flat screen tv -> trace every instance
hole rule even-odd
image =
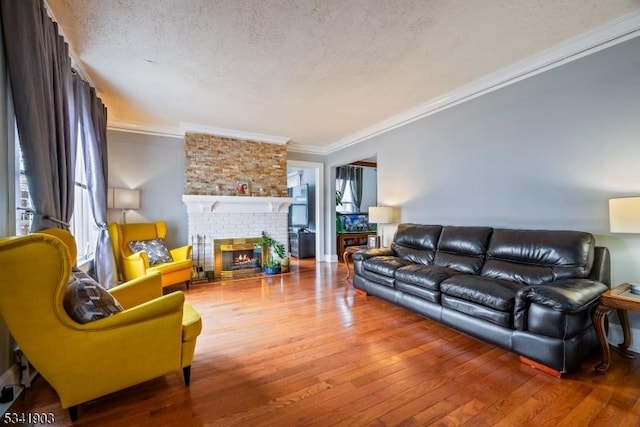
[[[289,208],[289,227],[296,228],[305,228],[309,227],[309,216],[308,195],[309,193],[308,188],[308,184],[304,184],[299,186],[290,188],[288,192],[290,196],[295,199]]]

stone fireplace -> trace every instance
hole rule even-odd
[[[293,199],[287,197],[287,179],[286,174],[287,158],[286,141],[271,140],[265,135],[253,135],[265,140],[242,139],[217,135],[187,132],[185,136],[185,193],[183,201],[187,207],[188,225],[188,235],[191,242],[207,242],[201,245],[193,245],[193,258],[197,263],[196,267],[201,271],[214,272],[214,277],[219,278],[223,275],[220,269],[216,275],[216,267],[219,262],[222,267],[222,259],[214,261],[214,247],[222,239],[245,239],[259,237],[263,231],[288,249],[288,207]],[[237,195],[238,183],[243,185],[243,195]]]

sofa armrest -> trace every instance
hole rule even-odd
[[[122,258],[123,278],[126,280],[131,280],[138,277],[144,276],[149,265],[148,256],[145,252],[137,252],[130,255]]]
[[[357,252],[352,255],[353,262],[365,260],[372,257],[379,256],[389,256],[394,255],[393,251],[388,247],[386,248],[378,248],[368,249]]]
[[[586,279],[564,279],[547,284],[536,286],[530,286],[524,292],[524,296],[528,301],[549,307],[559,312],[566,313],[577,313],[589,308],[598,300],[601,294],[609,289],[604,283]]]
[[[611,283],[610,258],[610,254],[608,248],[596,246],[594,252],[594,259],[592,268],[588,279],[596,281],[601,282],[610,287]]]

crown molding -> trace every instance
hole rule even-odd
[[[184,138],[184,132],[178,127],[164,126],[145,123],[137,123],[114,121],[110,121],[107,127],[108,130],[126,132],[157,136],[180,138]]]
[[[639,36],[640,32],[640,10],[623,16],[604,25],[562,42],[549,49],[497,71],[404,112],[352,134],[333,143],[326,147],[323,154],[329,154],[345,148],[407,124],[525,79]]]
[[[208,126],[185,122],[181,122],[180,127],[183,131],[183,133],[189,132],[194,133],[199,133],[231,138],[245,140],[264,142],[279,145],[285,145],[292,139],[288,137],[278,136],[249,132],[239,130],[214,127]]]
[[[287,145],[287,151],[292,152],[304,153],[305,154],[323,155],[327,154],[326,147],[321,146],[307,145],[292,142]]]

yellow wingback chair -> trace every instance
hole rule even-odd
[[[185,282],[187,290],[191,282],[192,266],[191,254],[192,246],[188,245],[169,250],[173,261],[154,265],[150,265],[148,255],[143,251],[134,253],[129,246],[129,242],[157,239],[166,239],[167,227],[165,221],[160,221],[153,223],[136,223],[126,224],[110,223],[109,231],[118,268],[125,282],[155,271],[160,274],[163,287]]]
[[[186,386],[190,380],[190,368],[194,355],[196,339],[202,328],[200,315],[185,301],[184,293],[178,291],[163,296],[160,277],[157,273],[141,277],[108,290],[125,309],[111,316],[83,324],[77,323],[65,311],[63,301],[75,259],[70,256],[76,249],[73,237],[66,231],[46,231],[25,236],[0,238],[0,314],[14,339],[34,367],[58,394],[62,407],[68,409],[72,420],[77,419],[77,409],[79,404],[154,378],[182,369]]]

